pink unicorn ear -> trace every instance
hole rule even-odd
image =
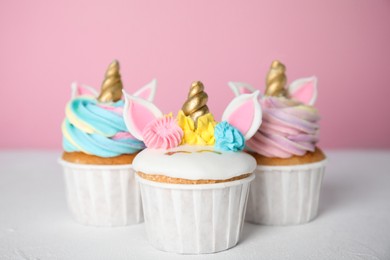
[[[230,87],[235,95],[236,96],[238,96],[242,94],[247,94],[252,93],[256,91],[250,84],[239,82],[228,82],[229,87]]]
[[[126,126],[131,135],[132,135],[139,140],[143,140],[142,132],[146,125],[150,122],[156,118],[162,117],[163,113],[152,103],[142,98],[129,95],[123,90],[125,98],[125,102],[123,115]]]
[[[224,112],[222,117],[222,121],[226,121],[230,124],[237,128],[244,136],[246,140],[250,139],[256,132],[260,126],[262,121],[262,112],[260,104],[258,99],[259,91],[255,91],[254,93],[250,94],[243,94],[233,99],[227,107]]]
[[[136,96],[144,99],[149,101],[153,101],[156,91],[157,85],[157,81],[158,80],[154,79],[153,80],[143,87],[134,93],[133,96]]]
[[[298,79],[292,82],[288,88],[288,90],[290,98],[297,100],[305,104],[310,105],[314,105],[315,102],[317,98],[317,78],[314,76],[311,77]]]
[[[71,99],[73,99],[79,96],[86,95],[94,97],[96,97],[98,96],[98,92],[93,88],[89,86],[83,85],[78,85],[75,81],[71,86]]]

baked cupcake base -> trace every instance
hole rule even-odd
[[[316,217],[318,210],[318,205],[321,185],[324,173],[326,162],[325,156],[321,150],[317,148],[315,152],[309,153],[301,157],[292,157],[287,159],[271,158],[267,158],[260,155],[254,155],[258,163],[257,169],[255,171],[256,178],[251,184],[246,217],[246,221],[257,224],[272,225],[293,225],[307,223]]]
[[[178,184],[153,181],[137,176],[137,179],[140,184],[145,218],[145,225],[149,242],[158,249],[165,251],[183,254],[196,254],[213,253],[231,248],[237,244],[242,230],[249,189],[249,184],[254,178],[254,174],[250,175],[238,180],[207,184]]]
[[[109,157],[105,158],[93,155],[86,154],[82,152],[63,152],[62,157],[63,160],[68,162],[71,163],[81,164],[96,165],[122,165],[131,164],[134,158],[138,153],[130,154],[125,154],[114,157]]]
[[[125,155],[112,158],[103,158],[78,152],[70,153],[65,152],[59,162],[63,166],[65,181],[66,195],[69,208],[76,221],[84,225],[103,226],[121,226],[139,223],[143,221],[143,215],[139,187],[135,180],[135,174],[131,164],[132,158],[136,155]]]

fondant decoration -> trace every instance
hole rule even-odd
[[[256,90],[254,87],[249,84],[241,82],[228,82],[228,84],[231,89],[236,96],[243,94],[247,94],[255,92]]]
[[[125,98],[125,103],[123,117],[124,115],[124,120],[129,132],[136,138],[143,141],[143,131],[148,123],[149,123],[155,119],[163,116],[163,114],[153,103],[139,97],[132,96],[128,94],[123,90]]]
[[[194,122],[195,126],[196,129],[198,121],[197,123],[199,117],[209,113],[209,108],[208,110],[207,104],[208,96],[206,92],[204,92],[204,86],[202,82],[198,81],[192,83],[188,96],[187,100],[183,105],[182,110],[186,116],[187,116],[191,117]]]
[[[224,112],[222,116],[222,121],[226,121],[230,124],[238,129],[243,135],[246,140],[250,138],[254,135],[261,124],[262,120],[262,113],[260,105],[258,101],[259,91],[255,91],[254,93],[248,94],[243,94],[233,99],[227,107]]]
[[[94,98],[98,96],[98,92],[93,88],[89,86],[85,85],[78,85],[75,81],[71,86],[71,99],[73,99],[80,96],[90,96]]]
[[[292,82],[288,88],[288,91],[289,97],[293,99],[301,102],[308,105],[313,105],[316,101],[318,93],[317,86],[317,79],[315,76],[311,76],[313,77],[310,77],[298,79]]]
[[[247,173],[253,172],[257,165],[255,159],[247,153],[243,152],[217,151],[220,153],[208,152],[196,152],[200,150],[213,150],[213,147],[208,146],[188,145],[182,145],[175,148],[167,150],[161,149],[145,149],[137,155],[133,162],[134,169],[139,172],[154,174],[159,174],[171,177],[192,180],[222,180],[232,178]],[[172,154],[169,157],[167,153]]]
[[[280,62],[276,60],[272,62],[271,66],[266,78],[266,86],[265,95],[270,96],[286,96],[287,94],[285,87],[287,80],[285,73],[286,69],[284,65]]]
[[[158,80],[154,79],[153,80],[137,91],[132,95],[135,96],[140,97],[144,99],[152,102],[154,99],[156,91],[157,85],[157,81]]]
[[[122,85],[121,77],[119,71],[119,62],[115,59],[109,66],[106,72],[104,81],[103,81],[101,89],[101,92],[98,98],[99,102],[115,102],[121,99],[122,95],[123,83]]]
[[[152,148],[157,148],[168,149],[176,147],[181,143],[183,135],[183,131],[177,124],[175,119],[171,116],[166,116],[161,118],[157,118],[146,125],[142,133],[144,142],[147,147]]]

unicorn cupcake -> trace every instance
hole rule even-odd
[[[103,82],[100,95],[94,88],[87,86],[79,86],[75,82],[72,86],[72,97],[66,106],[66,116],[62,126],[64,152],[59,162],[63,166],[64,170],[68,205],[75,219],[82,224],[100,226],[119,226],[138,223],[143,220],[142,209],[139,190],[132,167],[132,161],[136,154],[145,147],[143,142],[138,140],[129,134],[123,120],[122,82],[119,71],[119,63],[115,61],[109,65]],[[157,83],[153,81],[138,91],[134,95],[149,100],[153,99]]]
[[[258,92],[237,97],[227,106],[220,122],[215,121],[207,106],[207,96],[202,83],[198,81],[192,84],[187,101],[174,119],[173,114],[165,115],[152,103],[126,94],[124,117],[129,131],[133,136],[144,142],[147,148],[137,155],[133,163],[141,189],[147,235],[151,244],[160,250],[186,254],[212,253],[228,249],[236,245],[242,229],[250,181],[254,179],[253,173],[257,164],[253,157],[242,151],[246,141],[256,132],[261,123],[261,108],[258,102]]]
[[[317,96],[317,79],[313,77],[299,79],[294,81],[286,88],[287,79],[285,73],[286,69],[284,65],[278,61],[274,61],[267,76],[265,95],[260,100],[263,110],[263,122],[261,126],[251,139],[247,143],[247,148],[256,159],[258,165],[255,172],[256,178],[251,187],[248,204],[246,220],[253,223],[269,225],[286,225],[307,223],[317,215],[320,189],[326,162],[325,155],[316,145],[319,139],[319,113],[313,106]],[[238,83],[230,82],[229,85],[237,96],[255,91],[251,86],[245,83]]]

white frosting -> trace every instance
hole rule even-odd
[[[252,173],[255,169],[257,165],[256,160],[249,154],[242,152],[220,151],[216,151],[213,146],[194,146],[184,145],[169,150],[157,149],[145,149],[136,156],[133,162],[133,167],[135,171],[142,172],[146,174],[154,174],[163,175],[176,178],[195,180],[205,179],[220,180],[232,178],[243,174]],[[176,153],[168,155],[167,153],[175,152],[184,150],[184,152]]]

